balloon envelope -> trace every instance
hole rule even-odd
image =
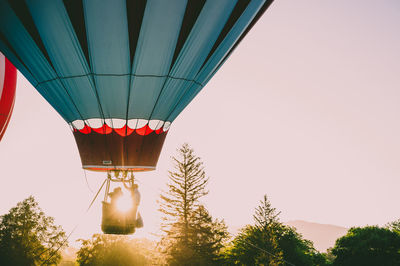
[[[1,52],[0,54],[0,140],[1,140],[5,132],[11,116],[15,100],[15,93],[16,85],[17,71],[15,67],[8,60]]]
[[[272,0],[192,0],[150,0],[146,1],[102,0],[69,1],[55,0],[19,0],[12,1],[0,0],[0,48],[44,97],[70,125],[79,149],[83,167],[92,170],[128,169],[137,171],[154,169],[156,165],[163,143],[171,123],[199,92],[220,67],[240,41],[270,4]]]

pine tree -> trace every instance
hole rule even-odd
[[[235,237],[230,246],[225,252],[226,259],[228,264],[247,265],[283,265],[283,254],[279,247],[278,236],[278,231],[281,225],[278,217],[280,213],[274,209],[265,194],[263,200],[260,201],[260,205],[257,207],[253,216],[256,225],[248,225],[240,230],[239,234]]]
[[[273,208],[266,195],[257,207],[253,216],[255,225],[248,225],[241,229],[237,236],[234,238],[229,247],[225,248],[225,257],[227,265],[295,265],[299,266],[306,265],[325,265],[326,263],[324,256],[317,252],[313,246],[312,242],[304,239],[295,229],[282,224],[279,220],[280,213]]]
[[[278,232],[281,226],[279,219],[280,212],[278,212],[272,206],[268,199],[267,195],[264,195],[264,199],[260,201],[260,205],[256,208],[255,213],[253,217],[255,221],[256,235],[258,235],[258,244],[264,248],[265,252],[260,252],[256,259],[259,264],[267,261],[269,265],[280,265],[282,260],[282,252],[279,248],[277,232]]]
[[[163,193],[160,197],[160,211],[164,214],[162,228],[165,234],[161,242],[165,252],[168,256],[168,262],[172,265],[200,265],[217,263],[219,258],[218,253],[222,246],[222,242],[226,239],[228,235],[226,227],[223,221],[213,220],[211,216],[204,206],[200,203],[200,199],[208,193],[206,186],[209,180],[205,173],[203,163],[200,158],[196,156],[188,144],[183,144],[178,151],[178,157],[172,157],[174,166],[174,170],[169,172],[169,183],[167,184],[168,190]]]
[[[192,241],[191,245],[201,256],[200,265],[209,265],[213,262],[219,265],[220,259],[219,252],[224,246],[224,242],[229,236],[227,231],[227,227],[224,222],[217,219],[214,220],[207,210],[204,206],[200,205],[196,210],[191,216],[192,225],[191,226],[191,231]]]

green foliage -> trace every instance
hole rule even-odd
[[[333,249],[332,250],[332,254],[336,256],[333,265],[339,265],[343,266],[350,265],[378,265],[382,266],[389,265],[400,265],[400,234],[392,231],[386,228],[381,228],[377,226],[368,226],[363,228],[357,227],[351,228],[346,235],[338,239],[337,240]]]
[[[391,230],[400,234],[400,219],[397,220],[387,224],[386,227],[387,228],[390,230]]]
[[[60,261],[61,257],[58,248],[63,244],[66,239],[65,233],[60,226],[54,225],[54,218],[46,216],[32,196],[19,203],[6,214],[0,217],[1,221],[0,226],[0,265],[53,265]]]
[[[273,209],[266,195],[256,210],[254,217],[255,225],[248,225],[240,230],[239,234],[234,238],[230,245],[225,251],[226,263],[232,265],[325,265],[326,261],[323,255],[317,252],[310,241],[302,239],[301,235],[297,233],[294,229],[284,225],[279,220],[279,214],[274,207]]]
[[[278,245],[283,254],[283,259],[295,265],[326,265],[327,263],[326,258],[315,249],[312,242],[308,240],[303,239],[301,235],[297,233],[295,229],[282,224],[277,228],[278,238]]]
[[[80,239],[81,247],[77,253],[77,262],[81,265],[117,265],[124,266],[133,265],[131,266],[140,265],[152,265],[156,264],[154,260],[155,247],[148,241],[133,239],[132,240],[125,236],[94,234],[92,238],[86,240]]]
[[[332,265],[335,259],[335,255],[332,254],[332,248],[328,248],[330,249],[327,249],[326,253],[322,253],[322,254],[325,258],[327,266],[328,265]]]
[[[239,233],[225,250],[224,254],[226,264],[231,265],[283,265],[279,262],[282,260],[282,253],[277,248],[277,243],[275,238],[268,238],[269,232],[263,232],[254,226],[248,225],[241,229]]]
[[[227,262],[231,264],[246,265],[280,265],[283,258],[283,253],[279,250],[276,231],[279,226],[279,218],[278,220],[279,213],[277,213],[275,208],[272,208],[271,204],[268,200],[267,196],[265,195],[263,200],[257,208],[253,217],[256,225],[252,226],[249,225],[242,229],[232,242],[231,247],[227,248],[225,255]]]
[[[190,241],[189,245],[191,249],[196,251],[197,259],[204,263],[198,263],[202,265],[220,262],[219,251],[224,247],[223,242],[229,237],[226,226],[224,222],[217,219],[214,220],[204,206],[201,205],[191,214],[190,219],[191,223],[189,227],[189,231]]]
[[[174,171],[169,171],[169,177],[168,190],[161,195],[159,202],[160,206],[159,210],[164,214],[163,220],[162,229],[165,234],[161,240],[161,244],[163,251],[167,256],[167,262],[171,265],[205,265],[220,264],[219,250],[223,247],[223,242],[228,236],[226,225],[223,221],[214,220],[204,206],[200,203],[199,199],[207,194],[206,187],[208,180],[206,176],[202,162],[200,158],[194,155],[194,151],[190,148],[188,144],[185,144],[178,150],[179,156],[172,158],[174,163]]]

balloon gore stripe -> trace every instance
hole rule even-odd
[[[17,71],[15,67],[11,63],[1,52],[0,55],[0,141],[5,133],[7,127],[10,120],[14,105],[15,99],[16,82],[17,76]]]
[[[88,134],[93,131],[102,134],[109,134],[113,132],[113,131],[123,137],[128,136],[135,131],[139,135],[143,136],[148,135],[153,132],[160,134],[169,130],[171,122],[167,121],[155,120],[135,119],[131,119],[127,120],[114,118],[109,119],[91,118],[92,119],[80,120],[76,120],[70,123],[69,124],[73,132],[79,132],[84,134]]]

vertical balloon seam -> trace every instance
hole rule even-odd
[[[128,124],[129,110],[132,86],[133,86],[132,80],[134,80],[134,76],[131,76],[135,73],[133,68],[134,66],[134,59],[139,39],[147,3],[146,1],[142,2],[135,3],[140,7],[132,10],[135,12],[129,13],[128,11],[131,7],[131,3],[130,5],[127,1],[126,11],[127,9],[128,31],[130,33],[130,31],[133,27],[132,34],[128,34],[129,38],[130,60],[130,70],[128,96],[127,102],[126,117],[126,131],[125,135],[127,136],[128,128]],[[125,152],[126,159],[127,163],[129,159],[129,151],[127,143],[128,139],[124,137],[124,146],[123,148]],[[136,17],[136,21],[140,21],[140,23],[134,24],[135,19]],[[138,121],[136,121],[136,129]],[[133,17],[133,14],[138,15]],[[131,47],[132,44],[135,47]]]
[[[170,68],[167,75],[164,80],[162,85],[155,102],[153,106],[148,119],[150,120],[157,105],[167,82],[169,80],[171,71],[175,63],[174,61],[175,53],[177,52],[177,43],[176,42],[175,47],[174,56],[171,62],[170,63]],[[185,14],[182,20],[180,27],[180,34],[179,34],[177,42],[179,42],[183,28],[185,19],[185,17],[187,14],[189,8],[189,4],[187,2],[186,7]],[[140,156],[143,152],[143,141],[140,146]],[[198,14],[200,14],[201,10],[204,5],[205,1],[199,10]],[[192,28],[195,23],[196,20],[194,18],[193,24],[191,28]],[[185,39],[186,40],[188,35],[189,37],[190,29]],[[184,42],[182,43],[182,47],[184,46]],[[178,56],[175,59],[176,60],[178,59],[176,59]]]
[[[34,77],[34,76],[30,70],[28,69],[26,65],[21,59],[9,43],[4,36],[2,32],[0,32],[0,48],[2,42],[4,46],[4,48],[9,50],[8,52],[3,50],[4,54],[7,58],[11,58],[10,57],[14,58],[14,61],[18,60],[17,64],[14,63],[13,65],[19,65],[23,67],[24,68],[23,70],[17,69],[21,72],[27,72],[28,75],[32,77],[30,78],[26,77],[32,84],[34,87],[36,86],[38,82]],[[31,80],[31,79],[35,79],[36,80]]]
[[[65,92],[68,96],[76,111],[83,121],[85,121],[84,118],[83,114],[80,112],[78,107],[73,98],[70,94],[69,90],[66,87],[65,81],[65,77],[61,77],[54,67],[52,63],[50,62],[49,62],[51,65],[56,76],[57,77],[53,80],[59,80],[61,87]],[[44,84],[48,82],[49,81],[41,81],[43,82],[39,82],[38,85]],[[35,24],[34,24],[35,26],[37,25]],[[68,18],[69,20],[69,15]],[[72,25],[71,21],[70,22]],[[51,60],[50,58],[49,60]],[[68,16],[68,13],[67,14]]]
[[[172,76],[171,73],[175,69],[180,65],[180,60],[182,56],[183,51],[186,47],[189,40],[191,40],[192,36],[193,29],[195,28],[198,23],[197,19],[199,18],[204,11],[205,1],[202,5],[196,6],[190,7],[193,8],[198,8],[201,6],[201,10],[197,10],[193,11],[197,13],[197,15],[191,22],[193,23],[187,23],[192,27],[185,26],[185,17],[183,19],[181,27],[181,33],[178,38],[179,39],[178,42],[180,41],[182,46],[180,50],[179,49],[179,54],[176,56],[175,61],[171,62],[171,67],[168,77]],[[151,119],[155,110],[158,106],[159,102],[159,100],[165,88],[165,85],[168,79],[167,78],[164,82],[163,86],[159,93],[159,94],[150,114],[150,119]],[[181,78],[184,80],[191,82],[195,81],[194,80],[190,78]],[[184,14],[189,16],[190,12],[189,11],[189,6]],[[185,86],[186,90],[192,86],[191,84],[187,86]],[[166,117],[170,116],[169,115],[168,113]],[[167,119],[164,120],[167,121]],[[184,40],[182,39],[185,38]]]
[[[246,28],[245,33],[244,31],[231,49],[221,62],[219,65],[212,74],[211,76],[213,76],[220,67],[224,64],[226,60],[232,53],[240,43],[247,34],[257,22],[265,12],[268,8],[273,2],[275,0],[266,0],[261,8],[254,18],[252,20],[250,23],[250,25]]]
[[[172,114],[180,103],[180,100],[192,89],[194,84],[193,83],[195,83],[200,85],[200,91],[204,86],[204,84],[196,80],[197,75],[201,72],[204,66],[215,50],[222,41],[224,38],[231,27],[237,20],[241,13],[239,15],[234,11],[239,7],[240,9],[239,0],[235,5],[231,11],[231,12],[227,18],[213,45],[207,55],[202,64],[195,75],[192,84],[186,87],[185,91],[181,94],[179,98],[169,112],[166,120],[170,120]]]
[[[19,19],[21,23],[24,27],[25,29],[31,37],[33,41],[41,52],[52,68],[54,71],[54,67],[47,52],[38,30],[35,22],[32,16],[31,11],[29,8],[28,4],[24,1],[8,1],[8,3],[11,8]]]
[[[102,106],[99,98],[96,84],[96,80],[94,77],[94,75],[90,75],[91,78],[94,86],[94,90],[100,113],[101,118],[103,119],[105,125],[105,118]],[[93,65],[91,53],[90,49],[90,45],[89,34],[86,34],[87,45],[89,45],[87,47],[89,58],[89,62],[88,62],[91,73],[93,73],[93,68],[92,70]],[[111,150],[109,148],[107,134],[103,134],[104,136],[104,140],[105,150],[108,151],[108,155],[111,161],[111,165],[114,162]],[[87,33],[88,29],[87,28],[88,26],[87,19],[88,21],[86,7],[84,3],[83,5],[83,12],[84,16],[86,33]]]
[[[74,29],[76,36],[81,47],[83,53],[87,62],[89,63],[89,55],[87,42],[86,35],[86,29],[84,21],[83,5],[83,1],[73,1],[63,0],[63,3],[66,11],[69,17],[71,23]]]
[[[243,1],[238,1],[235,6],[235,7],[232,11],[231,15],[225,25],[213,46],[211,50],[200,69],[202,69],[208,61],[217,48],[222,42],[233,27],[233,26],[237,21],[243,13],[251,1],[252,0],[247,0]]]
[[[172,69],[175,64],[178,57],[186,42],[189,35],[197,20],[197,19],[201,12],[206,2],[206,0],[199,0],[197,1],[191,1],[187,2],[185,13],[181,24],[181,29],[176,45],[173,57],[170,66],[169,73],[171,73]]]
[[[214,54],[210,53],[208,59],[210,61],[205,61],[202,67],[205,67],[199,70],[195,80],[199,82],[199,76],[201,73],[207,66],[213,58],[216,52],[217,53],[220,48],[220,46],[224,44],[226,38],[228,38],[232,30],[234,29],[244,13],[246,13],[248,8],[250,8],[249,1],[246,6],[242,7],[240,15],[237,13],[232,16],[237,18],[235,20],[230,18],[231,21],[229,30],[228,31],[225,24],[224,30],[226,30],[225,34],[224,39],[221,38],[218,48],[214,44]],[[264,4],[260,3],[260,7],[256,13],[248,23],[243,29],[236,40],[232,42],[232,46],[226,49],[228,54],[239,38],[249,31],[246,31],[254,17],[261,11],[263,6],[265,3],[263,0]],[[203,84],[206,84],[217,71],[223,64],[227,58],[221,58],[220,62],[214,67],[212,72],[207,75],[206,79],[202,80]],[[188,97],[192,99],[187,100],[187,102],[182,105],[185,106],[189,104],[202,89],[200,86],[193,94]],[[175,108],[169,115],[168,120],[172,120],[180,113],[179,109],[174,115],[174,112],[178,109],[176,109],[179,105],[178,103]],[[188,94],[189,90],[181,97],[184,98]],[[258,5],[255,2],[254,5]],[[234,10],[232,13],[236,12]]]
[[[247,2],[243,1],[239,1],[237,2],[228,19],[218,37],[212,48],[208,54],[202,65],[198,71],[194,79],[195,83],[199,84],[200,86],[196,95],[200,92],[205,85],[197,80],[198,75],[203,69],[207,63],[219,46],[223,41],[232,28],[243,13],[246,8],[251,1],[247,0]],[[166,120],[172,119],[171,116],[179,105],[181,99],[183,99],[191,89],[193,86],[193,84],[186,89],[186,90],[181,96],[169,113]]]
[[[21,23],[25,28],[25,29],[29,34],[32,40],[36,45],[39,50],[43,55],[53,73],[57,77],[53,80],[59,80],[62,87],[70,99],[75,108],[77,113],[83,118],[78,109],[72,98],[69,94],[67,89],[66,89],[53,65],[47,52],[43,52],[44,48],[44,45],[40,37],[39,30],[38,32],[37,26],[30,13],[29,8],[25,5],[17,5],[13,6],[10,6],[15,14],[19,19]],[[24,15],[18,12],[21,12],[25,14],[25,17]],[[16,3],[11,1],[14,5]],[[20,19],[23,17],[25,20]],[[40,82],[36,85],[39,86]],[[36,76],[32,74],[34,78]],[[29,28],[26,26],[29,25]]]

